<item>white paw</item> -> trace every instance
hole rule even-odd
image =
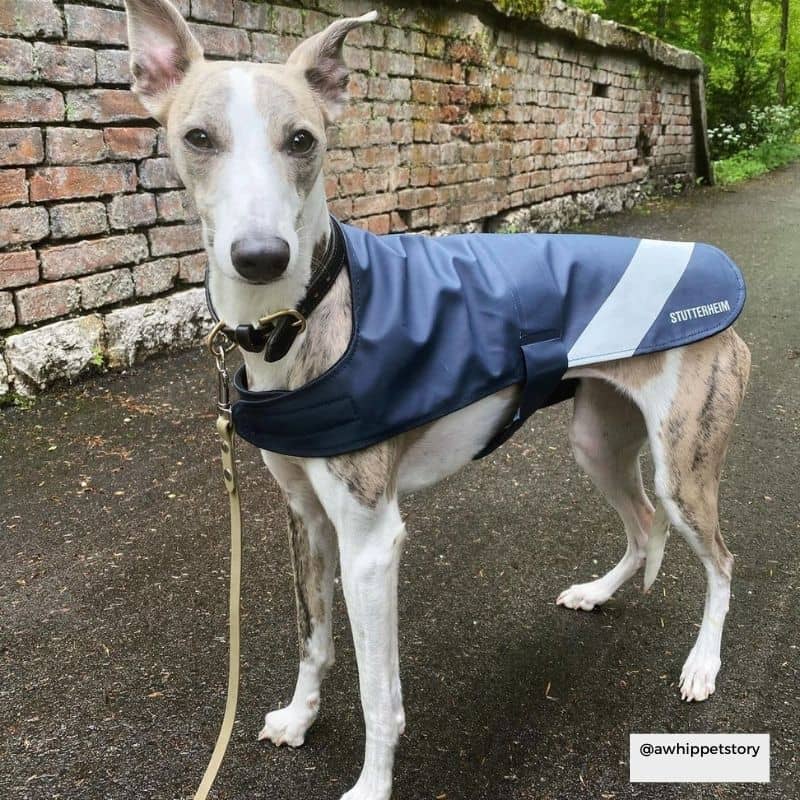
[[[290,747],[299,747],[303,745],[306,733],[313,723],[316,714],[300,713],[291,705],[285,708],[268,713],[265,718],[265,723],[258,737],[259,741],[268,739],[277,746],[286,745]]]
[[[556,600],[556,604],[572,609],[589,611],[604,603],[610,598],[610,593],[599,581],[573,585],[561,593]]]
[[[380,789],[364,784],[359,781],[353,788],[342,796],[340,800],[390,800],[391,794],[391,786],[386,789]]]
[[[715,690],[715,680],[721,665],[720,659],[714,656],[697,654],[696,647],[692,649],[683,667],[680,679],[681,698],[689,702],[698,702],[706,700]]]

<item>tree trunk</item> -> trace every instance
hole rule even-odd
[[[781,16],[780,39],[780,57],[778,71],[777,92],[779,105],[786,105],[786,79],[788,38],[789,26],[789,0],[781,0]]]
[[[656,34],[659,38],[663,38],[666,34],[667,22],[667,16],[669,0],[659,0],[657,7]]]
[[[715,0],[701,0],[700,14],[698,34],[698,49],[704,53],[712,53],[717,29],[719,3]]]

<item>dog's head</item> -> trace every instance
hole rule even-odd
[[[299,263],[315,244],[304,239],[312,222],[326,212],[321,170],[326,146],[326,125],[336,118],[346,98],[348,75],[342,56],[343,43],[349,31],[375,18],[375,11],[358,18],[341,19],[299,45],[284,65],[205,61],[201,46],[169,0],[126,0],[132,87],[146,109],[166,127],[170,155],[199,212],[213,263],[226,277],[261,284],[282,281],[303,287],[308,277],[295,274],[310,267]]]

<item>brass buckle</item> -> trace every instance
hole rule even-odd
[[[296,318],[292,325],[300,328],[299,333],[305,332],[306,326],[306,319],[300,312],[295,309],[286,308],[278,311],[261,318],[258,321],[259,327],[265,327],[276,319],[285,316],[290,316]]]
[[[206,340],[206,345],[212,356],[216,359],[224,359],[224,355],[232,351],[236,347],[236,343],[226,334],[224,330],[226,326],[223,321],[219,321],[212,329]]]

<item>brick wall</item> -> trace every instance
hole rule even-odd
[[[449,0],[436,12],[358,0],[268,5],[233,0],[178,0],[209,57],[282,61],[303,36],[318,31],[338,15],[378,8],[381,20],[350,35],[345,56],[353,69],[350,106],[332,137],[327,169],[327,189],[333,213],[379,233],[406,230],[499,228],[508,222],[526,227],[558,227],[565,208],[594,210],[630,201],[645,180],[658,184],[692,181],[703,130],[691,93],[702,66],[693,55],[557,4],[533,21],[504,18],[490,2]],[[65,317],[107,313],[114,307],[145,302],[201,282],[204,268],[198,220],[166,157],[164,138],[128,90],[125,17],[119,0],[71,3],[60,0],[1,0],[0,5],[0,257],[0,331],[35,326]]]

